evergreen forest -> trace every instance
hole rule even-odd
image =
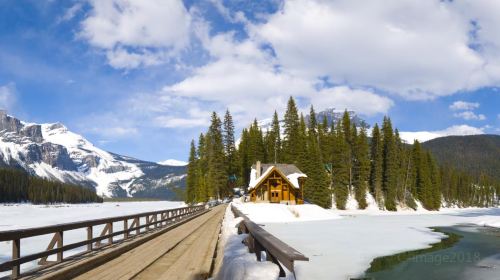
[[[94,190],[76,185],[52,181],[37,177],[31,176],[27,173],[21,170],[11,169],[0,169],[0,202],[13,202],[17,203],[22,202],[31,202],[35,204],[66,203],[78,203],[103,202],[102,198],[97,195]]]
[[[345,209],[349,196],[354,197],[358,203],[358,209],[367,208],[367,193],[371,194],[379,208],[395,212],[398,207],[417,209],[418,203],[427,210],[438,210],[443,206],[467,207],[471,206],[486,207],[499,205],[500,182],[484,173],[476,172],[472,175],[449,165],[439,165],[432,154],[417,141],[413,143],[404,143],[399,135],[398,129],[394,128],[390,118],[386,116],[381,123],[373,126],[369,138],[366,126],[355,126],[347,110],[339,121],[329,122],[325,116],[321,119],[317,119],[317,114],[311,105],[308,119],[300,113],[295,100],[291,96],[281,123],[278,112],[274,112],[270,128],[263,132],[256,120],[241,132],[241,137],[237,146],[235,139],[235,128],[231,114],[227,110],[222,119],[214,112],[211,117],[210,128],[196,140],[191,141],[186,188],[186,202],[190,203],[201,202],[229,196],[235,186],[248,186],[251,166],[257,161],[268,163],[287,163],[294,164],[308,176],[304,188],[304,197],[306,201],[327,208]]]

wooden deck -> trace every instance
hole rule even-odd
[[[106,279],[110,280],[121,279],[205,279],[210,276],[214,254],[226,205],[218,205],[207,213],[193,219],[166,232],[140,245],[117,256],[110,257],[110,260],[99,266],[92,266],[87,264],[93,260],[87,258],[72,262],[56,269],[51,272],[37,275],[36,279],[68,279],[67,276],[84,267],[90,267],[80,272],[76,279]],[[96,257],[103,257],[102,254],[109,254],[116,247],[102,252],[96,253]]]

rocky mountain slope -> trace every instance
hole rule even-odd
[[[160,197],[170,199],[175,197],[178,188],[185,187],[186,166],[168,166],[136,159],[111,153],[98,148],[83,137],[70,131],[62,123],[44,124],[25,123],[3,112],[0,112],[0,167],[8,167],[21,168],[33,175],[69,183],[74,183],[94,188],[99,195],[111,197],[137,196]]]

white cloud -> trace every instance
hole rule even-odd
[[[0,86],[0,110],[11,110],[16,101],[16,98],[14,92],[15,92],[15,88],[13,84],[7,84],[9,85]]]
[[[258,42],[252,40],[236,41],[231,33],[218,35],[205,41],[205,46],[215,61],[196,69],[191,76],[175,84],[167,86],[163,89],[165,95],[186,97],[205,102],[213,102],[220,108],[228,107],[233,114],[236,121],[240,121],[245,125],[255,117],[261,118],[270,116],[274,110],[284,111],[289,96],[293,96],[302,100],[308,106],[310,101],[320,109],[328,107],[355,109],[360,114],[370,115],[378,113],[385,113],[394,104],[389,98],[380,96],[370,91],[341,86],[330,88],[316,89],[315,85],[319,82],[316,78],[307,79],[292,74],[279,67],[276,60],[271,53],[261,47]]]
[[[458,135],[473,135],[484,134],[485,127],[479,128],[470,126],[463,124],[465,125],[455,125],[442,130],[434,131],[429,131],[407,132],[400,132],[400,137],[408,143],[412,143],[415,139],[421,142],[424,142],[436,138],[445,136]]]
[[[464,111],[462,112],[456,113],[455,112],[454,117],[461,118],[465,120],[485,120],[486,118],[486,116],[482,114],[475,114],[474,112],[470,111]]]
[[[184,6],[183,2],[179,0],[90,0],[92,9],[89,15],[81,24],[80,37],[86,39],[91,45],[107,51],[107,57],[111,66],[118,68],[129,68],[153,65],[163,62],[166,56],[152,54],[151,48],[161,53],[167,51],[176,52],[188,46],[190,37],[191,16]]]
[[[108,112],[103,114],[92,114],[87,116],[78,122],[78,127],[82,132],[87,133],[95,134],[105,138],[104,141],[112,141],[109,139],[118,139],[132,136],[137,135],[139,131],[137,125],[133,119],[122,116],[117,113]]]
[[[450,108],[450,109],[455,111],[462,110],[472,110],[478,108],[479,108],[480,104],[476,102],[475,102],[456,101],[448,107]]]
[[[123,102],[122,107],[127,108],[123,113],[130,118],[135,119],[138,124],[149,126],[171,128],[181,128],[204,127],[208,126],[211,110],[205,110],[200,102],[191,98],[166,95],[164,92],[156,92],[154,93],[143,93],[137,94]]]
[[[267,23],[250,27],[253,35],[270,43],[275,50],[280,63],[293,74],[303,77],[329,76],[334,83],[347,84],[351,86],[368,86],[401,95],[409,99],[429,99],[496,83],[500,80],[500,51],[500,36],[496,31],[500,23],[500,8],[491,8],[499,4],[494,1],[440,1],[380,0],[376,1],[348,0],[331,1],[315,0],[285,1],[282,9],[269,17]],[[473,36],[471,20],[476,20],[481,28],[477,36]],[[482,45],[479,51],[470,46],[476,44]]]
[[[385,113],[395,104],[391,99],[376,94],[368,90],[354,89],[344,86],[339,86],[337,87],[324,89],[316,93],[311,94],[311,103],[315,105],[318,110],[334,107],[341,110],[345,109],[352,110],[367,115],[371,115],[379,113]]]
[[[202,118],[179,118],[167,116],[160,116],[155,118],[155,120],[156,124],[162,127],[171,128],[182,128],[203,127],[208,126],[209,122],[209,115],[206,116]]]
[[[68,21],[74,18],[78,12],[82,9],[83,5],[83,3],[81,2],[77,2],[65,11],[64,15],[58,18],[57,22],[59,23],[63,22]]]
[[[120,47],[115,49],[108,51],[106,55],[109,65],[115,68],[124,69],[131,69],[136,68],[142,66],[150,66],[157,65],[161,64],[164,60],[165,56],[161,53],[154,52],[144,51],[140,53],[134,52],[130,52]]]

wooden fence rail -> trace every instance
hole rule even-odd
[[[11,278],[14,279],[20,277],[20,266],[25,263],[37,260],[39,265],[48,266],[64,261],[64,252],[73,249],[86,246],[85,254],[96,249],[116,243],[115,236],[123,235],[122,241],[136,236],[171,224],[187,216],[196,214],[205,210],[205,205],[195,206],[172,209],[99,219],[90,220],[33,228],[5,231],[0,232],[0,242],[8,241],[12,242],[12,259],[0,264],[0,272],[11,270]],[[54,234],[46,250],[21,257],[21,239],[39,236],[48,234]],[[64,245],[64,232],[76,229],[86,229],[87,233],[86,240]],[[113,223],[122,222],[124,230],[117,231],[113,231]],[[93,230],[94,226],[104,226],[99,236],[94,236]],[[56,261],[48,261],[48,257],[52,255],[56,255]],[[145,218],[145,223],[141,225],[141,218]]]
[[[261,261],[261,252],[266,252],[266,257],[268,261],[271,261],[279,266],[280,272],[280,277],[285,277],[286,275],[285,271],[281,265],[285,266],[290,272],[295,273],[294,268],[294,261],[309,261],[309,259],[301,253],[265,230],[261,227],[253,222],[236,207],[232,204],[231,207],[232,211],[236,217],[242,217],[243,221],[238,226],[238,234],[245,233],[249,235],[244,241],[248,246],[250,253],[255,253],[258,261]]]

